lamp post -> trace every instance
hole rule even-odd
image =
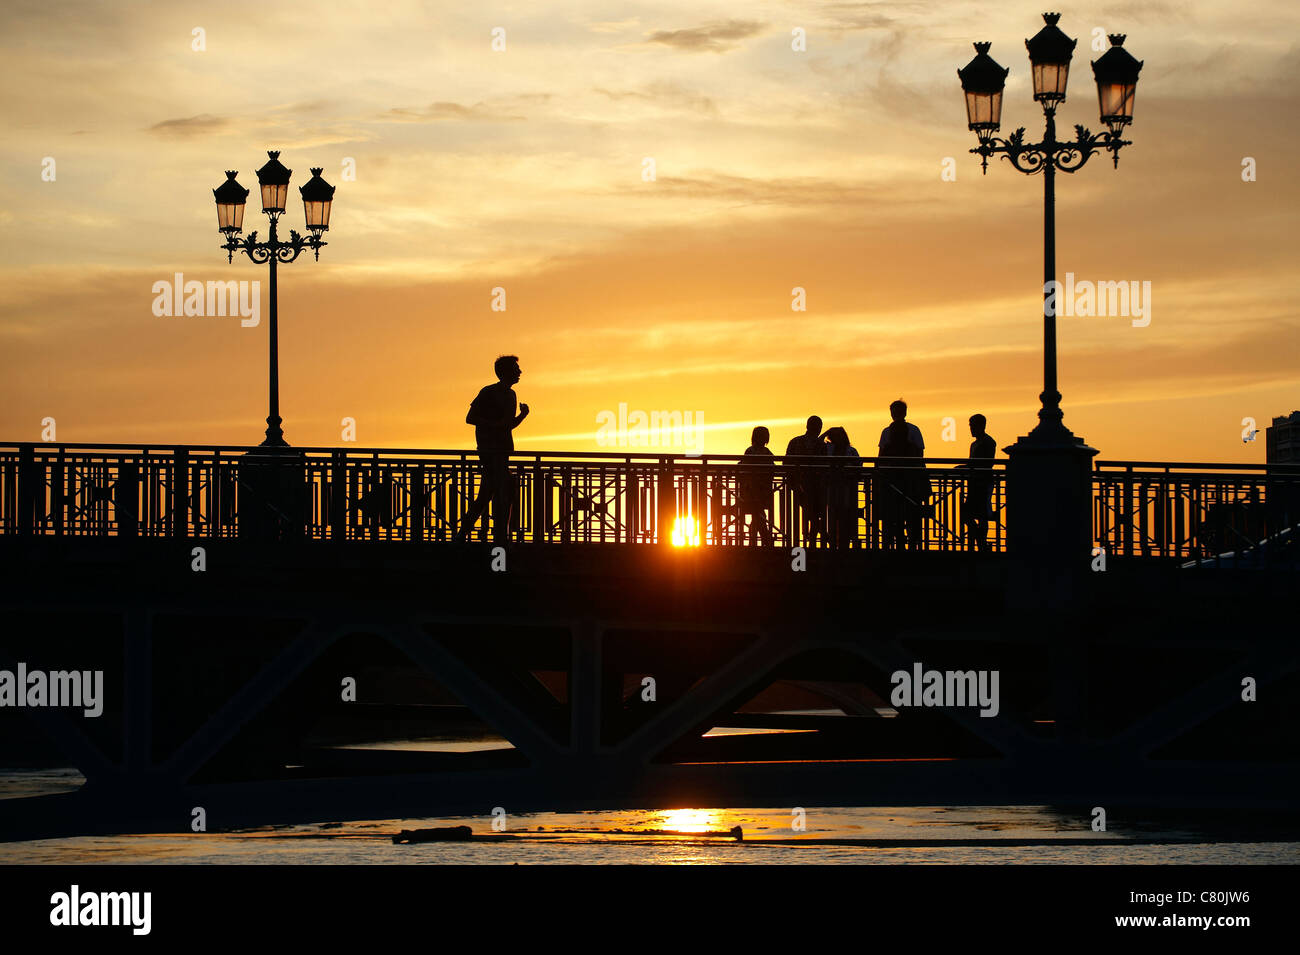
[[[1121,138],[1123,127],[1132,121],[1135,87],[1141,64],[1122,47],[1125,36],[1110,34],[1111,49],[1092,64],[1098,89],[1101,119],[1109,128],[1096,135],[1081,125],[1075,125],[1075,140],[1057,141],[1055,119],[1057,106],[1065,101],[1070,60],[1077,41],[1066,36],[1056,25],[1060,14],[1044,13],[1045,26],[1026,43],[1032,68],[1034,99],[1042,104],[1046,126],[1041,143],[1026,143],[1023,126],[1004,139],[993,135],[1000,127],[1003,88],[1008,69],[1002,68],[987,54],[991,43],[975,43],[977,56],[958,73],[965,94],[969,129],[975,132],[980,143],[970,151],[981,156],[982,172],[987,173],[988,157],[999,154],[1026,175],[1044,174],[1044,285],[1055,279],[1055,178],[1057,171],[1074,173],[1099,151],[1110,151],[1117,169],[1119,149],[1132,143]],[[1057,389],[1055,296],[1044,290],[1044,383],[1038,424],[1029,436],[1040,443],[1080,443],[1062,423],[1061,397]]]
[[[1108,129],[1096,134],[1077,124],[1073,141],[1056,138],[1056,110],[1065,101],[1070,62],[1076,43],[1058,28],[1059,13],[1044,13],[1045,26],[1026,43],[1032,70],[1033,98],[1042,105],[1046,128],[1041,142],[1027,144],[1023,126],[1005,138],[998,137],[1006,70],[989,57],[990,43],[975,43],[976,57],[958,72],[966,102],[968,128],[977,134],[978,145],[969,151],[979,155],[986,175],[989,156],[1000,155],[1021,173],[1044,175],[1044,227],[1043,388],[1037,426],[1006,450],[1010,457],[1008,497],[1016,490],[1024,518],[1012,518],[1007,530],[1012,549],[1043,552],[1052,548],[1051,538],[1068,553],[1091,540],[1090,460],[1096,452],[1064,426],[1057,380],[1056,302],[1055,281],[1055,179],[1057,172],[1075,173],[1097,152],[1110,151],[1117,169],[1119,149],[1132,144],[1120,136],[1132,119],[1136,83],[1141,64],[1123,48],[1124,35],[1109,35],[1110,49],[1092,65],[1099,95],[1100,117]]]
[[[307,248],[312,249],[318,261],[320,248],[327,244],[321,237],[328,230],[334,187],[321,178],[322,167],[311,168],[312,178],[300,189],[309,237],[304,237],[295,230],[290,230],[289,242],[280,241],[277,234],[278,219],[285,211],[292,171],[280,164],[278,151],[268,151],[268,160],[257,172],[263,211],[269,218],[269,235],[267,241],[259,242],[255,231],[241,238],[244,211],[248,190],[236,182],[237,171],[226,171],[227,180],[213,191],[217,207],[219,231],[227,237],[222,248],[228,252],[228,263],[236,251],[242,251],[256,264],[269,263],[269,410],[263,448],[286,448],[279,412],[278,347],[278,300],[277,267],[279,263],[292,263]]]

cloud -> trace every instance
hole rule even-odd
[[[336,104],[332,101],[325,99],[311,99],[285,104],[271,108],[269,112],[308,113],[325,111],[334,108]]]
[[[518,107],[543,103],[551,98],[550,94],[522,94],[503,101],[491,102],[479,102],[469,106],[459,103],[447,101],[434,102],[423,108],[394,107],[380,117],[391,122],[434,122],[451,121],[474,122],[511,122],[526,121],[527,117],[518,113]]]
[[[897,19],[878,12],[878,3],[833,2],[821,5],[820,12],[823,20],[829,23],[832,29],[841,32],[892,28],[898,23]]]
[[[653,194],[662,198],[716,201],[788,206],[798,208],[829,205],[838,207],[850,204],[905,205],[921,201],[918,197],[901,195],[889,185],[876,185],[811,177],[758,179],[724,174],[707,174],[698,176],[659,176]]]
[[[767,24],[756,21],[726,20],[688,29],[668,31],[657,31],[649,35],[648,43],[658,43],[690,52],[724,52],[737,46],[736,42],[759,34],[766,28]]]
[[[185,138],[206,135],[226,127],[229,123],[228,118],[204,114],[194,116],[164,120],[149,127],[149,132],[175,138]]]
[[[603,34],[610,33],[616,33],[635,28],[640,23],[639,18],[634,17],[616,21],[600,21],[591,23],[587,26],[590,32]]]
[[[672,83],[656,82],[641,90],[610,90],[598,87],[594,91],[614,101],[634,100],[672,108],[714,116],[720,114],[715,102],[711,97]]]

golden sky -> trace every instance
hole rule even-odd
[[[339,445],[342,418],[354,417],[359,447],[472,448],[465,412],[499,352],[519,353],[525,375],[515,390],[534,412],[515,435],[521,450],[594,450],[600,412],[675,410],[703,415],[706,452],[742,453],[754,424],[768,424],[778,454],[809,413],[846,427],[857,449],[872,455],[891,400],[903,396],[933,455],[966,455],[965,417],[980,410],[1002,446],[1033,427],[1041,383],[1042,183],[999,162],[981,177],[956,75],[981,39],[1010,71],[1002,127],[1041,134],[1023,42],[1042,26],[1037,6],[964,2],[716,2],[343,3],[8,2],[0,15],[5,137],[0,145],[0,350],[3,372],[0,439],[38,441],[47,415],[62,441],[243,444],[260,442],[266,411],[266,269],[221,252],[211,191],[231,168],[252,192],[244,229],[266,231],[253,173],[273,148],[295,173],[283,229],[304,226],[296,189],[317,165],[337,188],[328,248],[280,270],[281,408],[287,440],[298,446]],[[1082,3],[1064,11],[1060,26],[1079,40],[1060,126],[1100,125],[1089,63],[1094,34],[1127,33],[1126,48],[1145,63],[1118,172],[1103,155],[1058,182],[1058,272],[1083,280],[1151,282],[1151,324],[1134,328],[1127,317],[1060,318],[1060,378],[1067,424],[1110,460],[1263,461],[1263,439],[1242,443],[1242,418],[1267,422],[1300,406],[1295,234],[1300,8],[1294,2],[1192,3]],[[264,317],[255,329],[229,317],[155,317],[153,285],[179,272],[188,280],[261,280]],[[940,440],[945,416],[958,420],[956,442]],[[807,311],[791,311],[792,288],[806,289]],[[1257,182],[1242,182],[1243,157],[1257,161]],[[506,312],[490,310],[495,287],[506,289]],[[793,29],[806,31],[806,52],[792,50]],[[493,28],[505,28],[505,51],[492,50]],[[956,181],[942,178],[945,157],[956,160]],[[644,158],[654,158],[656,179],[643,181]]]

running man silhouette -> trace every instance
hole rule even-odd
[[[522,374],[517,355],[502,355],[495,360],[493,367],[499,382],[483,387],[472,403],[466,417],[466,423],[474,426],[482,476],[478,495],[471,505],[454,537],[455,542],[464,542],[491,503],[492,517],[492,538],[495,543],[505,543],[509,537],[514,490],[514,482],[509,471],[509,455],[514,449],[512,432],[529,414],[529,405],[520,403],[516,414],[517,398],[512,386],[518,382]]]

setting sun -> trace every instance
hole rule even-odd
[[[675,521],[672,536],[672,546],[677,547],[698,547],[701,543],[698,523],[688,515],[684,517],[678,517]]]

